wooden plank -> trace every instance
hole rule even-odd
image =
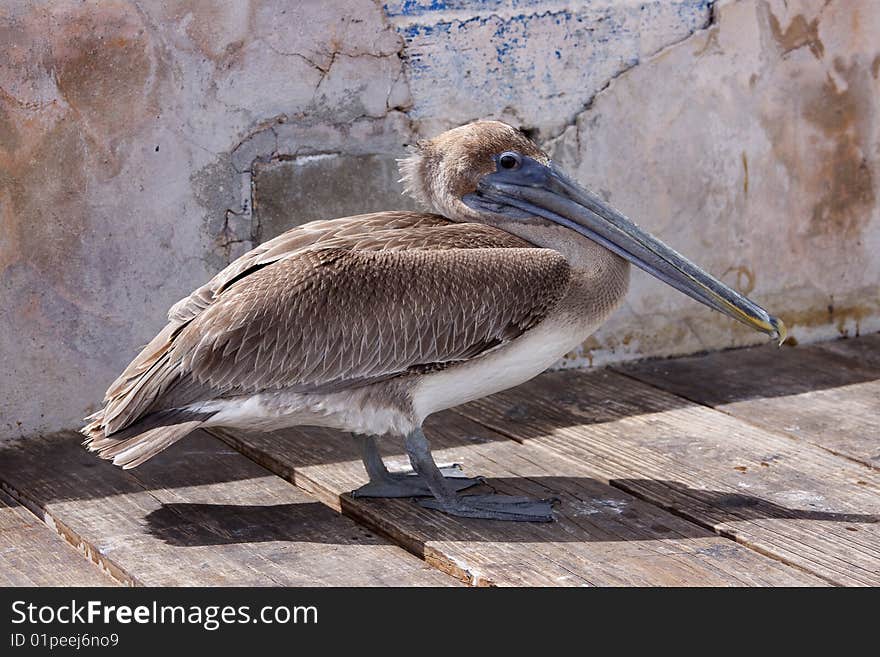
[[[816,344],[808,347],[817,351],[835,354],[840,357],[850,359],[861,368],[869,368],[880,378],[880,333],[874,333],[854,338],[840,339]]]
[[[550,450],[560,459],[590,464],[602,480],[762,552],[841,585],[878,585],[880,579],[880,477],[875,471],[811,445],[760,428],[611,371],[569,372],[548,373],[522,386],[459,408],[460,412],[515,439]]]
[[[425,427],[438,463],[461,462],[466,472],[486,476],[488,485],[500,492],[538,497],[560,496],[555,523],[515,523],[458,518],[422,508],[411,500],[364,500],[345,494],[368,480],[360,461],[358,445],[352,437],[331,430],[304,428],[268,434],[223,431],[224,439],[270,469],[302,486],[323,501],[390,537],[436,567],[474,585],[578,586],[582,585],[821,585],[821,580],[763,556],[601,482],[586,464],[557,458],[543,449],[516,443],[450,411],[431,417]],[[391,468],[408,467],[400,440],[381,439],[381,448]]]
[[[779,349],[772,345],[677,359],[648,361],[614,368],[630,376],[755,424],[796,437],[875,468],[880,466],[880,358],[875,351],[880,344],[876,336],[838,341],[838,347],[811,346]]]
[[[127,584],[184,586],[195,585],[354,585],[448,585],[457,583],[391,543],[345,518],[205,433],[193,435],[136,470],[124,471],[84,451],[76,434],[66,433],[48,437],[35,437],[0,451],[0,474],[17,498],[37,512],[46,514],[65,537],[118,580]]]
[[[0,492],[0,586],[116,586],[115,581],[99,570],[96,565],[79,554],[48,526],[5,493]]]

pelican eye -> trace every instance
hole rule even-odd
[[[500,155],[498,159],[498,164],[503,169],[512,170],[519,167],[521,163],[521,158],[517,153],[509,152],[505,152]]]

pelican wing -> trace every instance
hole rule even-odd
[[[110,435],[125,429],[147,414],[180,407],[199,400],[287,387],[304,392],[345,388],[471,358],[511,340],[541,320],[569,286],[569,267],[558,252],[538,248],[505,232],[481,225],[457,224],[433,214],[390,212],[311,223],[291,230],[244,255],[170,309],[168,324],[140,353],[108,390],[103,408],[84,431],[87,435]]]
[[[171,358],[196,382],[222,394],[285,388],[308,393],[338,389],[466,360],[513,339],[539,322],[567,289],[569,272],[565,259],[553,250],[529,248],[365,250],[324,249],[307,252],[256,272],[229,287],[218,300],[182,331],[171,348]]]

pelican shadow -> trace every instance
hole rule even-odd
[[[343,510],[362,519],[373,516],[388,517],[388,505],[398,506],[394,517],[401,517],[400,505],[412,505],[413,512],[406,531],[423,542],[438,540],[472,542],[568,542],[624,542],[669,539],[696,539],[712,537],[716,532],[695,523],[657,517],[657,507],[617,492],[610,501],[607,484],[591,478],[565,477],[537,477],[528,479],[529,492],[561,496],[557,511],[567,522],[515,525],[499,521],[459,519],[436,524],[424,521],[424,513],[413,500],[353,500],[345,494],[341,499]],[[331,544],[371,544],[383,541],[363,527],[340,536],[335,511],[319,503],[267,505],[168,503],[146,516],[148,530],[152,535],[173,546],[202,546],[273,541],[308,542]],[[725,491],[693,489],[680,482],[645,479],[625,479],[611,481],[614,487],[624,491],[642,491],[662,488],[676,496],[686,496],[690,504],[712,508],[716,524],[765,519],[824,521],[847,524],[849,529],[862,531],[852,525],[878,522],[880,516],[872,514],[841,513],[819,509],[791,508],[749,495]],[[497,478],[487,480],[487,486],[509,493],[522,491],[525,480],[521,478]],[[643,527],[643,533],[635,537],[631,531],[614,531],[622,525]]]
[[[249,505],[198,503],[167,503],[145,516],[146,527],[150,534],[170,545],[181,547],[206,546],[279,541],[317,543],[341,545],[388,545],[385,541],[364,527],[353,523],[340,523],[339,513],[319,502],[307,502],[271,505]]]

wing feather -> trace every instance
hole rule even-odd
[[[491,248],[399,251],[317,250],[278,262],[229,287],[219,299],[181,331],[170,352],[170,361],[182,363],[189,376],[220,394],[235,394],[283,387],[304,392],[318,391],[348,383],[353,385],[471,358],[513,339],[539,322],[567,290],[569,271],[564,257],[552,250],[529,248]],[[251,311],[245,314],[235,312],[244,306]]]

